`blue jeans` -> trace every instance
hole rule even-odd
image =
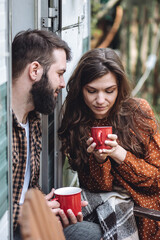
[[[100,240],[102,237],[102,231],[99,225],[100,224],[97,224],[92,222],[82,221],[84,222],[79,222],[75,224],[73,224],[64,229],[64,233],[66,240]]]
[[[99,224],[97,224],[92,222],[82,221],[84,222],[79,222],[75,224],[73,224],[64,229],[64,233],[66,240],[100,240],[102,237],[102,232],[100,227]],[[14,234],[14,240],[22,240],[22,238],[20,233],[20,229],[19,226]]]

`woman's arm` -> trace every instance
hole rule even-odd
[[[160,135],[157,133],[152,139],[149,144],[148,154],[147,158],[144,159],[138,158],[133,154],[129,152],[127,152],[125,160],[118,166],[116,166],[116,170],[118,170],[119,174],[128,182],[129,182],[138,187],[148,188],[149,187],[150,188],[151,186],[157,188],[160,186]]]
[[[124,160],[125,161],[120,162],[119,166],[115,164],[116,172],[118,172],[122,176],[125,181],[129,182],[136,187],[150,188],[151,186],[156,188],[157,190],[157,188],[160,183],[160,134],[157,128],[157,127],[153,111],[152,110],[147,101],[143,99],[140,100],[142,110],[146,112],[151,118],[146,119],[148,126],[151,126],[154,132],[155,133],[151,136],[150,136],[143,131],[143,129],[141,129],[141,133],[148,149],[148,151],[145,157],[143,158],[139,158],[137,157],[132,153],[128,151],[126,152],[126,156]],[[120,151],[118,155],[117,153],[115,158],[114,159],[114,154],[112,158],[118,163],[119,162],[115,160],[117,156],[122,154],[120,154]],[[142,126],[137,125],[138,129]]]

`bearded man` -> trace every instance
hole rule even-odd
[[[50,115],[54,110],[57,96],[61,89],[65,87],[63,75],[66,70],[66,61],[71,59],[71,52],[66,42],[62,40],[55,34],[51,32],[42,30],[27,30],[17,34],[14,39],[12,45],[12,102],[13,124],[12,152],[13,188],[13,218],[14,240],[21,239],[20,232],[20,228],[18,223],[21,210],[24,200],[25,194],[29,188],[36,188],[40,189],[39,182],[40,163],[41,141],[41,136],[40,113]],[[60,208],[60,204],[56,201],[49,201],[53,198],[54,190],[52,190],[45,198],[48,205],[56,215],[58,215],[64,228],[70,227],[65,235],[66,239],[84,239],[80,237],[77,231],[81,231],[85,238],[84,232],[86,231],[86,236],[90,235],[84,223],[84,231],[79,230],[79,223],[84,219],[81,211],[77,217],[74,215],[72,211],[69,211],[67,217]],[[73,230],[76,233],[73,233],[71,226],[75,226]],[[87,204],[82,202],[82,207]]]

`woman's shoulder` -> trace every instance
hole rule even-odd
[[[153,112],[151,107],[147,100],[146,100],[142,98],[133,98],[131,97],[129,98],[123,102],[122,106],[124,107],[125,105],[125,109],[129,109],[128,108],[132,110],[133,111],[142,110],[142,111],[147,113],[148,111],[148,113],[151,112],[149,113]]]
[[[136,102],[141,104],[143,106],[150,107],[150,105],[146,99],[140,98],[133,98]]]
[[[146,99],[140,98],[135,98],[133,99],[137,102],[137,106],[138,106],[145,112],[152,116],[154,116],[153,110],[152,109],[149,103]]]
[[[147,122],[148,126],[149,124],[156,132],[158,125],[158,123],[153,110],[151,106],[150,105],[147,100],[140,98],[135,98],[135,101],[137,101],[137,105],[139,105],[140,112],[138,113],[142,114],[142,118],[144,119],[145,118]]]

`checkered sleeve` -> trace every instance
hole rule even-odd
[[[13,230],[15,231],[16,228],[18,224],[18,220],[20,209],[20,208],[19,204],[15,203],[13,205]]]

